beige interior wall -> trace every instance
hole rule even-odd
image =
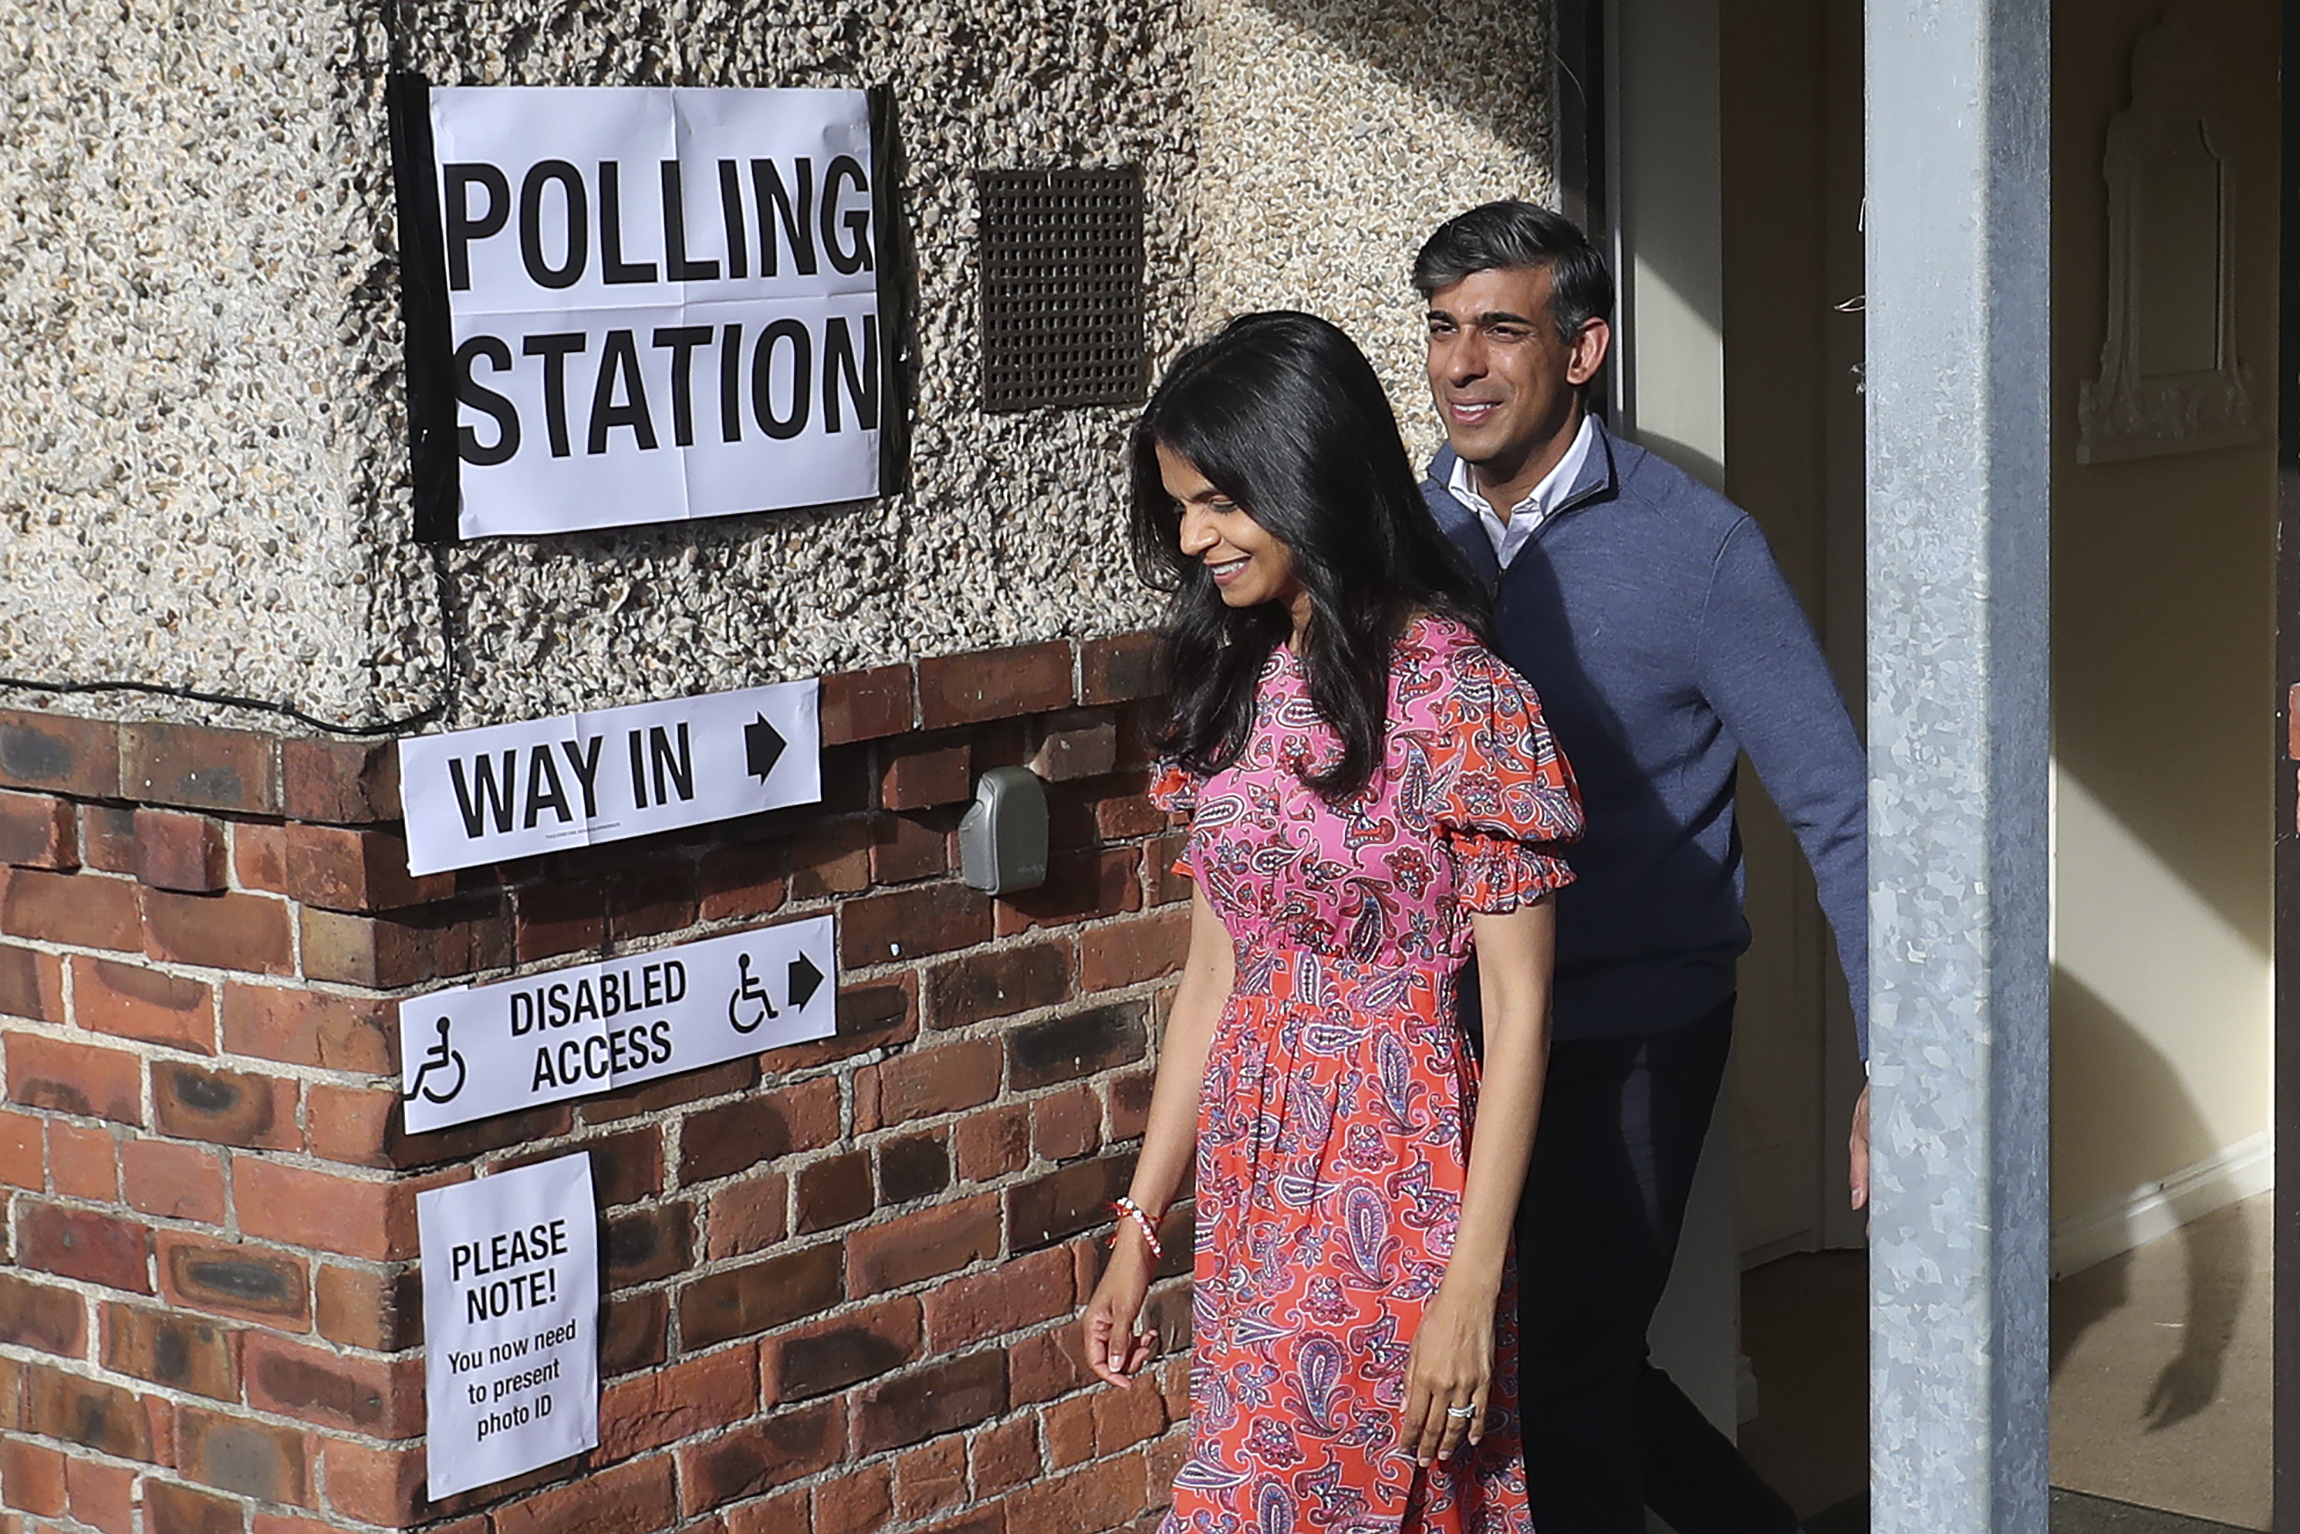
[[[2235,346],[2261,391],[2262,439],[2250,446],[2085,466],[2075,462],[2077,387],[2098,372],[2105,322],[2107,233],[2102,158],[2109,118],[2128,103],[2132,41],[2163,14],[2162,0],[2063,0],[2054,31],[2053,675],[2056,755],[2053,1204],[2056,1226],[2097,1217],[2157,1182],[2240,1150],[2270,1129],[2271,844],[2273,813],[2273,456],[2278,119],[2278,15],[2274,0],[2198,0],[2186,9],[2217,53],[2233,205]]]

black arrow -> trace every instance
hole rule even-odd
[[[753,723],[744,727],[746,761],[749,773],[763,782],[769,775],[787,746],[787,741],[762,714],[758,714]]]
[[[816,992],[824,979],[823,973],[802,953],[790,960],[788,968],[787,1005],[794,1009],[802,1009]]]

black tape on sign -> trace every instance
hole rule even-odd
[[[916,298],[916,267],[907,224],[902,217],[903,156],[893,90],[882,84],[868,88],[873,177],[873,224],[877,243],[876,262],[880,329],[885,341],[882,354],[884,408],[881,413],[879,496],[890,497],[908,489],[910,408],[915,395],[916,351],[913,322]]]
[[[413,72],[394,72],[386,88],[397,214],[415,539],[423,543],[457,542],[460,492],[452,334],[438,198],[435,157],[428,106],[430,81]]]

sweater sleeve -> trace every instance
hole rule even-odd
[[[1866,830],[1867,759],[1815,635],[1756,523],[1745,515],[1737,520],[1719,548],[1703,608],[1698,666],[1701,688],[1728,732],[1751,759],[1765,788],[1788,822],[1815,876],[1820,904],[1831,926],[1850,991],[1861,1057],[1868,1055],[1868,904]]]

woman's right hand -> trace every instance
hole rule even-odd
[[[1083,1313],[1087,1361],[1095,1374],[1112,1384],[1130,1388],[1152,1352],[1155,1336],[1137,1331],[1151,1276],[1151,1259],[1146,1244],[1125,1229],[1122,1221],[1119,1237],[1102,1278]]]

